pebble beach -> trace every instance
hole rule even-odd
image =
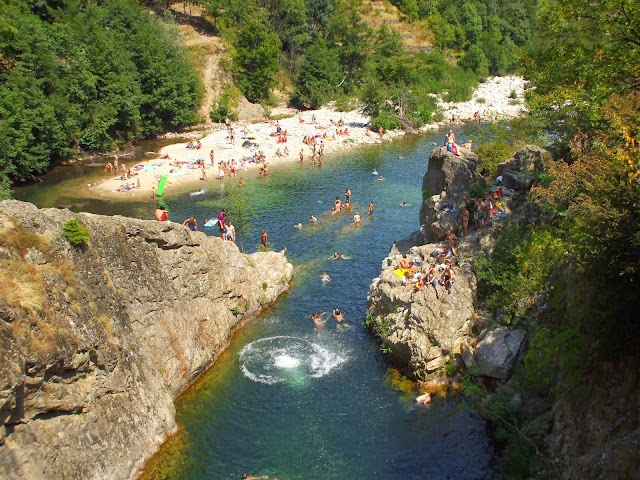
[[[235,161],[236,168],[235,182],[243,175],[258,175],[258,163],[253,163],[253,157],[259,152],[263,153],[268,164],[273,165],[286,162],[300,162],[299,154],[302,150],[305,164],[310,163],[314,147],[303,142],[305,137],[314,137],[317,143],[322,142],[325,156],[360,145],[386,142],[404,134],[402,130],[385,132],[381,136],[367,127],[370,118],[358,111],[339,112],[331,108],[322,108],[317,110],[299,111],[288,109],[272,112],[272,115],[291,115],[285,118],[245,124],[236,122],[232,124],[235,134],[233,144],[224,125],[199,135],[200,148],[187,148],[188,142],[176,143],[165,147],[147,160],[136,165],[128,165],[134,174],[131,178],[123,180],[118,176],[111,175],[104,180],[89,187],[95,196],[138,196],[142,193],[151,195],[158,183],[159,176],[167,176],[166,194],[178,185],[193,184],[205,190],[208,182],[219,181],[219,163]],[[479,113],[481,121],[495,121],[519,116],[524,110],[523,96],[526,82],[520,77],[492,77],[480,84],[470,101],[456,103],[438,102],[444,114],[444,121],[424,126],[421,130],[436,129],[454,122],[472,121]],[[287,143],[282,143],[276,133],[277,128],[287,133]],[[204,163],[207,180],[202,180],[202,163]],[[123,185],[130,185],[130,189],[122,189]],[[289,155],[283,154],[286,146]],[[210,154],[213,149],[213,165]],[[278,149],[282,155],[277,155]]]

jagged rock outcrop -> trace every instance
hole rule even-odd
[[[474,357],[473,363],[476,365],[476,374],[504,380],[508,379],[521,355],[524,345],[526,334],[524,330],[520,329],[509,330],[503,327],[498,327],[487,334],[477,345],[473,353]]]
[[[214,361],[229,341],[233,328],[271,302],[286,289],[293,269],[281,253],[241,254],[234,244],[191,231],[178,224],[85,214],[55,209],[40,210],[30,204],[14,201],[0,202],[0,421],[0,478],[97,479],[131,478],[157,445],[176,428],[173,397]],[[88,245],[75,248],[63,237],[63,225],[70,219],[78,219],[91,231]]]
[[[497,175],[502,176],[505,187],[518,191],[526,191],[532,186],[535,179],[535,174],[540,173],[544,171],[544,158],[547,153],[544,149],[533,145],[527,145],[521,149],[510,159],[500,164],[498,167]]]
[[[565,391],[556,398],[550,411],[544,411],[526,424],[526,433],[537,439],[543,437],[544,445],[552,459],[555,477],[569,480],[592,479],[619,479],[630,480],[640,478],[640,365],[637,358],[629,357],[615,363],[605,363],[587,379],[570,391]],[[569,371],[561,372],[560,377],[573,374]]]
[[[375,316],[376,330],[382,333],[381,338],[384,347],[388,347],[389,354],[395,364],[406,370],[407,374],[430,373],[444,366],[452,355],[460,354],[474,340],[470,337],[475,321],[474,312],[475,278],[468,264],[456,271],[455,283],[451,294],[447,294],[444,288],[438,285],[439,299],[433,287],[426,285],[422,291],[414,291],[413,285],[404,285],[401,278],[394,271],[403,256],[395,246],[388,257],[384,260],[381,275],[373,281],[369,291],[369,314]],[[433,260],[430,255],[435,249],[441,249],[441,245],[428,244],[421,246],[414,246],[408,250],[407,258],[422,262],[421,269],[426,271],[426,264]]]
[[[428,168],[423,179],[423,202],[420,212],[420,229],[423,243],[437,242],[445,238],[446,234],[450,229],[457,230],[460,220],[460,211],[469,194],[470,187],[476,180],[477,155],[469,150],[462,148],[458,149],[461,155],[457,156],[447,151],[446,147],[437,147],[433,152],[429,160]]]

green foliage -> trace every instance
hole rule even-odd
[[[63,226],[63,233],[65,237],[70,244],[75,247],[86,244],[90,238],[90,232],[79,220],[75,219],[71,219],[66,222]]]
[[[484,175],[493,176],[496,174],[499,164],[509,159],[515,151],[512,146],[507,143],[502,139],[497,139],[492,141],[484,142],[479,145],[475,148],[475,152],[478,157],[479,167],[480,172]]]
[[[559,0],[555,2],[542,2],[539,10],[537,27],[524,60],[525,76],[535,84],[536,89],[528,91],[529,108],[542,127],[553,126],[567,143],[576,131],[600,130],[606,128],[602,108],[614,91],[622,95],[638,88],[636,71],[640,61],[640,52],[636,22],[631,20],[640,17],[640,5],[636,2],[621,2],[617,0],[605,0],[594,3],[587,0]]]
[[[389,336],[391,328],[391,322],[390,318],[386,317],[379,319],[374,313],[368,312],[363,322],[363,325],[373,331],[376,336],[382,339],[386,338]]]
[[[279,68],[278,60],[282,43],[277,35],[263,21],[255,20],[245,24],[239,32],[235,46],[236,50],[233,56],[233,74],[238,86],[250,102],[261,102],[269,98],[271,88],[275,86],[277,73]]]
[[[536,296],[544,292],[552,291],[554,286],[549,280],[555,267],[564,254],[564,243],[555,230],[548,228],[539,229],[510,221],[500,231],[491,256],[474,260],[474,268],[478,282],[478,293],[480,298],[485,300],[491,309],[503,307],[519,318],[529,311]]]
[[[224,122],[227,119],[234,121],[238,119],[237,109],[239,96],[233,87],[226,85],[223,90],[221,95],[212,109],[210,113],[210,117],[212,121],[220,123]]]
[[[506,478],[513,479],[529,479],[538,466],[538,448],[533,439],[529,438],[523,433],[524,419],[521,395],[523,384],[523,377],[521,369],[517,369],[510,384],[501,385],[491,394],[484,385],[470,374],[465,375],[462,392],[468,397],[475,401],[481,414],[492,422],[495,437],[502,446],[501,452],[502,466]]]
[[[11,190],[10,183],[5,177],[4,179],[0,179],[0,201],[13,198],[13,195]]]
[[[306,51],[299,69],[294,96],[296,102],[311,108],[316,108],[335,98],[340,91],[338,86],[342,78],[340,63],[336,52],[328,48],[324,39],[319,37]]]
[[[451,377],[455,376],[458,372],[458,368],[454,357],[452,356],[451,355],[448,361],[443,368],[444,373],[447,377]]]
[[[472,45],[468,51],[464,55],[458,64],[466,70],[474,72],[481,78],[483,78],[487,76],[489,72],[489,62],[483,50],[477,45]]]
[[[108,150],[120,144],[193,123],[201,90],[197,77],[189,66],[185,52],[178,44],[177,33],[151,16],[147,10],[131,0],[107,0],[103,2],[62,2],[54,8],[28,9],[18,2],[3,2],[3,19],[0,27],[0,95],[0,148],[4,152],[0,164],[0,174],[12,179],[23,180],[48,169],[50,165],[74,155],[79,149]]]

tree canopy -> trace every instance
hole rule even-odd
[[[201,92],[198,77],[190,66],[185,52],[177,40],[176,33],[138,4],[128,0],[106,0],[99,2],[83,2],[79,0],[58,0],[22,2],[18,0],[0,0],[2,15],[0,22],[0,148],[3,153],[0,163],[0,179],[25,180],[80,150],[110,150],[123,143],[193,123]]]

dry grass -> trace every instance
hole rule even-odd
[[[393,5],[386,1],[375,1],[373,2],[365,2],[360,9],[361,14],[364,22],[372,28],[376,30],[380,28],[383,24],[387,24],[391,29],[398,32],[402,38],[403,44],[406,51],[411,52],[415,52],[432,46],[433,39],[433,35],[426,21],[418,21],[411,23],[404,21],[401,12]]]
[[[114,328],[113,322],[111,318],[107,315],[103,313],[96,317],[96,319],[100,324],[109,337],[113,334]]]
[[[14,228],[3,228],[0,232],[0,246],[18,251],[23,257],[29,249],[36,249],[43,252],[48,252],[50,245],[47,239],[27,229],[15,219],[9,219]]]
[[[45,294],[41,276],[36,265],[25,264],[14,260],[5,260],[0,263],[0,296],[6,304],[12,307],[18,307],[32,314],[35,314],[41,311],[45,302]]]

